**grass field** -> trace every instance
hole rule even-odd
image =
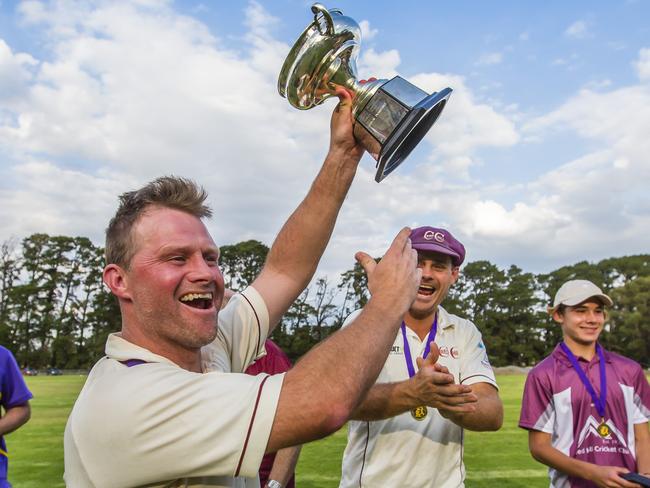
[[[465,455],[465,462],[467,474],[466,483],[467,488],[541,488],[549,486],[546,467],[534,461],[528,451],[526,432],[517,427],[520,410],[520,405],[525,375],[497,376],[505,411],[504,425],[501,430],[495,433],[466,432]],[[341,472],[340,461],[346,442],[346,428],[333,435],[320,441],[309,444],[303,447],[297,471],[297,482],[301,488],[314,488],[337,487]]]
[[[69,376],[47,377],[27,377],[27,384],[36,397],[32,402],[32,418],[28,424],[6,438],[10,452],[10,463],[9,478],[16,488],[48,488],[63,487],[63,431],[68,414],[85,379],[81,376]],[[527,434],[516,426],[519,414],[521,394],[525,375],[498,376],[505,408],[505,420],[503,428],[498,433],[479,433],[467,432],[465,455],[467,474],[466,487],[491,488],[540,488],[548,486],[546,469],[531,458],[527,450]],[[340,460],[347,438],[344,429],[329,438],[304,446],[297,470],[297,484],[302,488],[322,488],[338,486],[340,474]]]

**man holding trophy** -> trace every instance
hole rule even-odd
[[[365,149],[378,159],[377,182],[401,163],[437,119],[451,90],[429,95],[399,77],[359,85],[354,79],[355,35],[359,30],[354,21],[315,5],[316,18],[288,56],[279,81],[290,100],[308,108],[332,95],[341,99],[331,118],[329,150],[321,169],[302,202],[285,223],[274,242],[259,276],[220,311],[225,286],[218,264],[219,250],[202,220],[211,216],[204,190],[188,179],[162,176],[139,189],[121,195],[119,207],[106,231],[106,265],[102,279],[119,301],[123,330],[108,337],[105,356],[94,365],[71,413],[65,429],[65,480],[68,487],[162,486],[223,487],[260,486],[257,474],[264,453],[315,440],[335,432],[347,421],[378,376],[404,315],[416,296],[421,274],[407,228],[401,230],[368,280],[374,296],[352,323],[309,352],[287,374],[248,376],[242,371],[264,352],[264,341],[312,278]]]
[[[286,222],[271,247],[264,267],[252,285],[237,295],[219,312],[225,286],[218,265],[219,250],[201,219],[210,215],[205,192],[191,181],[173,177],[158,178],[141,189],[123,194],[119,208],[107,230],[105,282],[119,301],[123,330],[108,337],[105,357],[96,362],[72,410],[65,431],[65,480],[68,487],[163,486],[223,487],[259,485],[257,474],[263,454],[330,435],[341,427],[376,378],[404,313],[418,288],[419,272],[407,229],[401,230],[370,280],[376,292],[357,321],[305,355],[287,374],[247,376],[242,371],[264,352],[264,340],[311,279],[332,232],[336,217],[354,176],[362,151],[352,137],[350,95],[344,92],[332,118],[330,151],[308,194]]]

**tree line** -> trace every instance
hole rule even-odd
[[[561,339],[561,330],[547,315],[546,310],[555,292],[564,281],[571,279],[588,279],[600,286],[614,301],[601,341],[605,347],[634,359],[647,368],[650,362],[650,254],[610,258],[594,263],[584,261],[543,274],[528,273],[514,265],[504,270],[486,260],[466,263],[443,305],[448,311],[473,320],[482,333],[493,365],[531,366],[548,354]],[[40,233],[31,235],[20,242],[9,240],[0,245],[0,343],[13,351],[21,365],[38,368],[87,369],[102,355],[107,334],[121,329],[119,308],[116,300],[102,283],[104,251],[85,237],[52,236]],[[341,274],[335,283],[324,277],[317,278],[296,300],[271,336],[294,360],[339,328],[352,311],[365,305],[368,299],[365,273],[356,263],[352,268]],[[227,287],[237,291],[242,290],[257,276],[266,258],[268,247],[258,241],[251,240],[221,247],[220,264]]]

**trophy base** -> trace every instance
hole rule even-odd
[[[453,89],[445,88],[439,92],[432,94],[413,107],[409,113],[394,130],[382,146],[379,156],[375,181],[380,182],[404,161],[419,143],[436,121],[444,108]]]

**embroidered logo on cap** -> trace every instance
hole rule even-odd
[[[427,231],[423,234],[423,238],[427,240],[431,240],[433,239],[440,243],[444,242],[445,238],[444,239],[444,234],[440,232]]]

